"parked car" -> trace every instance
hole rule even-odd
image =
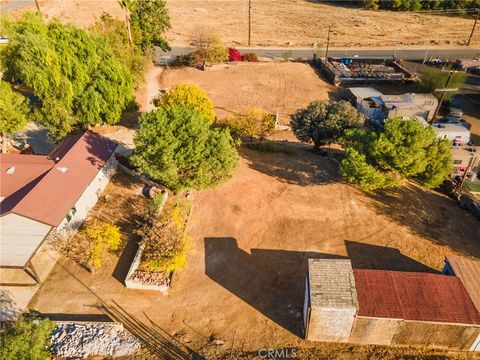
[[[459,206],[464,209],[469,210],[479,221],[480,219],[480,201],[476,199],[473,195],[467,194],[462,194],[460,197],[459,202]]]
[[[449,116],[447,116],[435,121],[434,124],[436,123],[439,124],[457,124],[461,125],[467,129],[470,130],[471,128],[471,123],[470,123],[464,119],[463,119],[459,117]]]

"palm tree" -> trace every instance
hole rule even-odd
[[[133,43],[131,31],[131,27],[130,16],[131,12],[134,8],[135,4],[135,0],[118,0],[119,5],[125,10],[125,15],[127,27],[127,32],[130,46],[132,54],[132,56],[134,52]]]

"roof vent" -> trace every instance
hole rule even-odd
[[[6,173],[9,175],[13,175],[15,171],[15,166],[11,166],[7,168]]]
[[[68,169],[67,167],[61,166],[62,167],[57,167],[57,171],[58,170],[63,173],[66,173]]]

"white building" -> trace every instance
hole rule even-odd
[[[26,285],[23,281],[32,278],[38,284],[39,278],[31,261],[50,232],[54,229],[59,230],[78,227],[82,223],[90,209],[94,206],[116,168],[116,162],[114,154],[117,144],[95,133],[87,132],[79,135],[69,137],[64,141],[47,156],[15,154],[0,154],[1,171],[0,224],[0,252],[1,285]]]

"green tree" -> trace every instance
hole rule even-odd
[[[104,38],[113,52],[115,56],[120,62],[127,67],[137,80],[137,83],[142,81],[149,57],[144,56],[140,48],[133,43],[133,53],[130,49],[128,36],[124,29],[125,25],[122,21],[114,18],[110,15],[104,12],[101,16],[89,30],[96,35],[97,38]]]
[[[205,91],[198,86],[193,84],[177,84],[159,98],[153,101],[157,107],[168,108],[177,106],[186,107],[196,112],[211,123],[215,122],[215,110],[213,102],[208,97]]]
[[[377,10],[379,7],[379,0],[364,0],[364,7],[368,9],[370,9]]]
[[[228,125],[233,131],[233,132],[242,137],[249,137],[252,141],[255,136],[256,137],[264,138],[272,133],[275,129],[275,118],[273,114],[264,111],[258,108],[249,108],[235,113],[228,121]]]
[[[23,130],[28,123],[30,110],[29,107],[28,102],[24,96],[16,92],[12,89],[10,84],[2,80],[1,79],[0,88],[0,131],[2,138],[2,152],[7,153],[7,145],[9,138],[17,132]]]
[[[318,150],[319,147],[336,142],[345,130],[362,125],[364,120],[361,114],[347,102],[343,101],[337,102],[330,102],[314,101],[305,108],[299,110],[291,116],[291,126],[295,135],[300,141],[308,143],[313,142],[314,146],[314,150]]]
[[[21,80],[30,89],[37,100],[34,104],[34,117],[46,127],[52,139],[59,140],[75,128],[86,128],[101,123],[114,124],[120,119],[122,112],[133,99],[133,91],[134,79],[129,70],[116,58],[105,39],[89,34],[85,31],[69,24],[65,25],[55,20],[46,25],[39,14],[27,13],[20,21],[8,23],[6,27],[9,43],[3,53],[2,64],[5,70],[4,76]]]
[[[55,327],[54,323],[47,319],[35,321],[37,319],[31,316],[25,315],[21,315],[14,323],[2,323],[0,330],[0,335],[3,360],[45,360],[51,358],[49,350],[52,331]]]
[[[401,177],[416,179],[426,187],[432,188],[440,185],[452,169],[452,161],[449,141],[444,139],[438,139],[432,127],[424,126],[414,119],[405,120],[400,118],[386,120],[384,131],[377,134],[363,129],[348,130],[340,140],[341,145],[345,150],[345,157],[341,163],[340,170],[342,175],[347,181],[358,184],[363,188],[369,190],[399,185]]]
[[[433,92],[435,96],[440,97],[442,93],[435,93],[435,89],[444,88],[446,85],[447,80],[449,76],[449,72],[442,72],[437,69],[429,68],[425,68],[421,73],[421,81],[419,85],[420,89],[425,92],[431,93]],[[449,88],[460,88],[464,83],[466,79],[466,75],[463,73],[454,73],[451,78],[448,85]],[[451,99],[455,94],[455,92],[446,92],[444,98],[446,100]]]
[[[209,120],[190,108],[183,106],[175,106],[171,107],[162,107],[143,115],[140,119],[140,128],[134,138],[136,148],[131,160],[140,171],[148,174],[153,178],[160,181],[173,190],[178,191],[189,189],[203,189],[221,184],[230,178],[238,164],[238,156],[234,142],[227,129],[212,128]]]
[[[163,51],[171,50],[167,42],[163,37],[163,35],[170,27],[170,19],[166,2],[165,0],[143,0],[141,1],[137,1],[136,0],[131,12],[131,19],[132,27],[140,30],[140,35],[136,43],[142,48],[144,52],[152,51],[154,46],[159,46]]]

